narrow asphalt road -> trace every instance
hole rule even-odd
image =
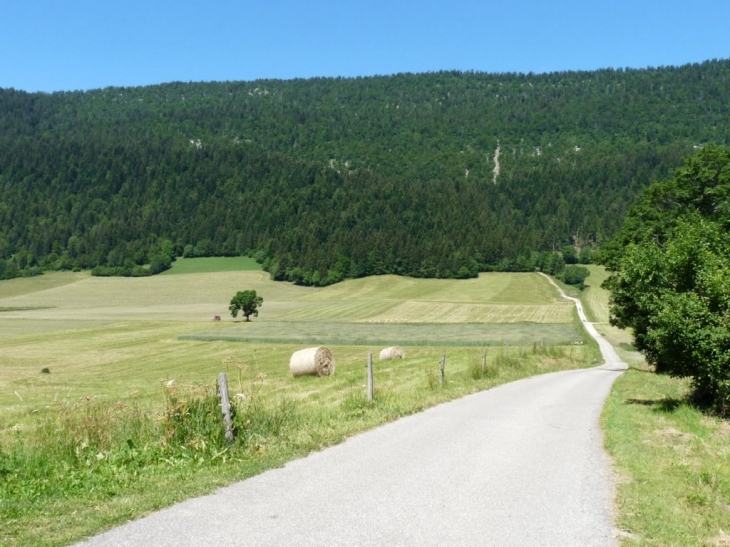
[[[341,444],[205,496],[179,504],[81,543],[84,547],[329,546],[509,546],[592,547],[616,545],[612,516],[613,484],[609,461],[602,447],[599,415],[612,383],[625,368],[610,345],[588,323],[587,328],[599,342],[606,363],[601,367],[550,374],[522,380],[444,404],[357,436]],[[576,301],[581,318],[585,321],[580,303]]]

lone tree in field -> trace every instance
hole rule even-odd
[[[231,301],[229,308],[231,315],[235,318],[237,317],[239,310],[245,317],[247,322],[251,320],[249,318],[251,315],[258,316],[258,309],[263,303],[263,298],[257,295],[255,290],[238,291]]]

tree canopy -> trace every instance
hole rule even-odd
[[[238,291],[234,297],[231,300],[229,308],[231,315],[235,318],[237,317],[239,310],[245,318],[247,322],[250,321],[250,315],[258,316],[258,309],[263,303],[263,298],[257,295],[256,290],[246,290],[244,291]]]
[[[603,254],[602,260],[615,272],[606,283],[611,290],[611,323],[620,327],[633,329],[635,344],[657,371],[692,379],[697,398],[713,405],[722,413],[730,412],[730,148],[707,146],[685,162],[672,179],[651,185],[629,212],[624,225],[611,246]]]

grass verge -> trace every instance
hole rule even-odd
[[[706,415],[687,402],[688,383],[640,368],[632,368],[618,379],[607,401],[602,419],[607,449],[612,456],[617,474],[617,526],[622,532],[622,544],[626,546],[701,546],[714,547],[730,545],[730,424],[725,420]]]
[[[730,546],[730,422],[705,414],[689,402],[689,385],[687,381],[653,373],[631,343],[631,333],[608,325],[608,292],[599,286],[608,275],[601,266],[590,266],[591,275],[587,280],[588,287],[580,296],[588,317],[599,323],[596,327],[616,349],[619,355],[631,367],[616,382],[607,400],[602,416],[605,445],[613,460],[617,478],[616,505],[616,522],[622,545],[627,547],[642,546],[704,546],[711,547]]]

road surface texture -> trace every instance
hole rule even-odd
[[[86,547],[327,546],[457,546],[584,547],[616,545],[612,516],[613,484],[609,461],[602,447],[599,415],[612,383],[625,368],[610,345],[587,325],[601,346],[606,363],[598,368],[554,373],[511,383],[424,411],[354,437],[341,444],[199,498],[192,499],[107,532],[80,544]],[[581,318],[585,321],[580,303],[576,301]]]

